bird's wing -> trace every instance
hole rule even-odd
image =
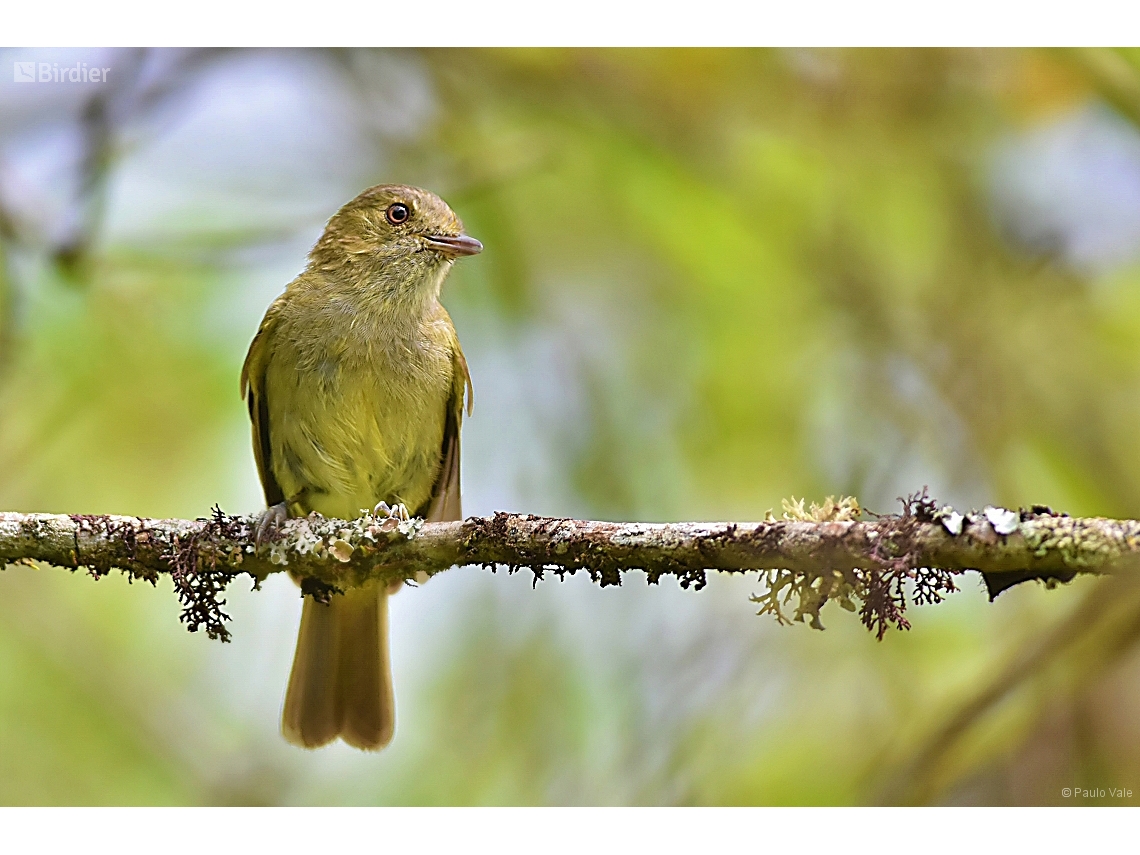
[[[275,302],[268,311],[250,346],[241,374],[241,389],[243,397],[247,400],[252,426],[254,452],[258,470],[268,506],[271,507],[285,501],[282,489],[277,482],[272,471],[269,416],[265,385],[265,373],[272,345],[273,333],[276,326],[278,304]]]
[[[449,399],[443,439],[440,470],[425,517],[429,521],[455,521],[463,519],[460,494],[460,432],[466,395],[468,416],[473,405],[473,389],[466,361],[456,341],[453,351],[453,374],[452,393]]]

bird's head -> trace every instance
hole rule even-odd
[[[379,185],[368,189],[346,204],[330,219],[322,236],[310,254],[310,268],[330,274],[341,280],[347,279],[365,289],[374,289],[389,298],[436,296],[451,263],[458,258],[479,253],[483,247],[479,241],[464,234],[461,221],[444,201],[431,192],[405,185]]]

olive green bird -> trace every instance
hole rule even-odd
[[[470,415],[471,385],[466,362],[450,317],[438,299],[453,260],[480,252],[483,245],[464,234],[460,220],[442,200],[430,192],[407,186],[381,185],[365,190],[330,218],[303,271],[270,306],[251,345],[241,375],[242,393],[248,400],[256,462],[269,509],[262,520],[262,533],[288,516],[321,515],[351,519],[382,502],[434,521],[460,519],[460,432],[465,394]],[[390,742],[394,728],[394,703],[388,655],[387,596],[395,590],[376,583],[332,596],[327,605],[305,597],[295,657],[284,704],[281,730],[288,741],[313,749],[339,737],[357,748],[377,750]]]

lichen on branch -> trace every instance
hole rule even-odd
[[[924,491],[902,500],[904,512],[893,520],[892,530],[868,532],[869,554],[875,561],[868,566],[828,567],[796,571],[776,568],[764,572],[765,591],[750,598],[761,606],[759,614],[772,614],[780,624],[790,621],[781,608],[795,598],[794,621],[808,621],[813,628],[824,629],[819,614],[822,607],[833,600],[850,613],[858,611],[863,624],[881,640],[889,627],[907,629],[911,626],[904,616],[908,603],[908,582],[912,585],[914,602],[919,605],[936,603],[957,590],[953,577],[965,569],[919,566],[921,525],[949,516],[951,509],[940,511]],[[856,498],[828,498],[821,506],[813,502],[807,510],[803,500],[784,500],[784,520],[825,523],[858,521],[862,513]]]
[[[1067,582],[1076,572],[1109,573],[1123,556],[1140,552],[1140,521],[1070,518],[1039,506],[1018,511],[991,507],[965,514],[940,505],[923,492],[904,499],[901,515],[866,514],[854,499],[828,499],[821,505],[785,501],[783,517],[748,523],[617,523],[501,513],[454,522],[428,523],[369,513],[355,520],[328,519],[317,515],[285,521],[264,543],[255,543],[256,516],[229,516],[216,507],[210,517],[193,520],[162,520],[115,516],[0,513],[0,564],[40,562],[73,570],[82,567],[97,579],[114,569],[154,584],[162,573],[171,575],[187,627],[226,641],[224,587],[238,575],[248,574],[257,586],[267,575],[285,570],[302,582],[302,594],[324,598],[371,580],[394,582],[432,576],[459,564],[532,570],[537,582],[549,571],[562,576],[582,571],[601,586],[620,585],[624,572],[641,570],[651,585],[672,574],[684,588],[702,589],[708,572],[757,573],[762,588],[752,599],[780,622],[801,620],[821,629],[820,611],[829,601],[857,614],[880,639],[889,627],[907,628],[907,604],[937,603],[958,588],[954,577],[970,569],[982,572],[992,593],[1028,577]]]

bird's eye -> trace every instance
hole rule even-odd
[[[387,221],[393,225],[400,225],[406,222],[411,216],[411,212],[408,206],[402,203],[394,203],[387,208],[386,215]]]

